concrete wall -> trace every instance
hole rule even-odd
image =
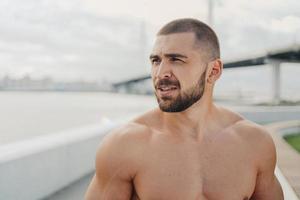
[[[91,126],[79,129],[44,136],[26,141],[0,146],[0,200],[33,200],[43,198],[53,193],[75,181],[94,170],[94,163],[96,150],[101,140],[107,132],[118,125],[111,122],[107,122],[96,126]]]

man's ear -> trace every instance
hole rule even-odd
[[[212,84],[216,82],[217,78],[218,80],[221,75],[223,70],[223,64],[221,60],[220,59],[216,59],[210,62],[208,68],[209,66],[209,70],[208,79],[207,77],[208,82]]]

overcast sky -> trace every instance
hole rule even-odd
[[[294,0],[213,0],[214,7],[213,11],[214,21],[214,27],[220,38],[224,57],[227,58],[235,57],[236,53],[247,56],[252,52],[254,55],[270,49],[287,46],[300,42],[300,0]],[[89,9],[95,13],[110,15],[130,15],[144,19],[151,23],[155,30],[171,20],[183,17],[195,17],[207,23],[208,16],[208,0],[187,0],[183,1],[177,0],[128,0],[126,1],[112,0],[105,2],[97,0],[82,0]],[[259,52],[253,52],[255,48]]]
[[[183,17],[194,17],[206,22],[208,9],[207,0],[162,0],[112,0],[108,1],[100,0],[1,0],[0,5],[0,76],[9,75],[15,77],[21,77],[28,74],[36,78],[47,76],[60,80],[72,80],[79,79],[115,81],[141,75],[149,72],[149,67],[145,61],[155,34],[159,27],[171,20]],[[219,37],[221,45],[221,53],[224,60],[250,56],[266,52],[271,49],[289,46],[300,42],[300,0],[215,0],[214,5],[214,22],[213,26]]]

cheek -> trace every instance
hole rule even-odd
[[[151,69],[151,73],[150,71],[152,79],[154,79],[157,72],[157,68],[153,67]]]
[[[155,77],[155,73],[152,69],[151,72],[151,74],[150,74],[153,84],[154,84],[156,80]]]
[[[180,88],[181,90],[185,90],[195,87],[196,84],[198,84],[198,80],[200,79],[195,79],[195,77],[191,76],[187,76],[183,78],[182,78],[180,82]]]
[[[155,74],[155,70],[152,66],[151,69],[151,74],[153,78],[154,72]]]

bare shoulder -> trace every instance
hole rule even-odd
[[[108,149],[112,151],[117,151],[118,155],[123,157],[127,155],[129,156],[133,156],[140,152],[142,147],[148,142],[151,136],[152,131],[151,130],[152,128],[151,119],[155,118],[152,110],[148,112],[135,118],[127,123],[116,128],[109,132],[103,139],[98,150],[98,155],[105,150],[102,149]]]
[[[274,145],[273,140],[269,131],[263,126],[251,121],[244,118],[244,117],[237,113],[231,110],[221,106],[217,106],[223,115],[224,116],[222,117],[227,119],[227,123],[230,131],[229,131],[232,136],[237,138],[240,142],[244,143],[245,146],[249,146],[253,149],[263,149],[271,151],[274,151]]]
[[[100,177],[107,177],[113,176],[116,174],[125,179],[129,179],[135,175],[139,167],[139,163],[141,163],[141,159],[143,154],[145,143],[147,140],[148,131],[147,127],[136,123],[131,122],[124,125],[119,126],[111,131],[105,136],[101,142],[97,151],[96,160],[96,173]]]
[[[267,145],[274,142],[273,141],[271,135],[271,133],[263,126],[251,121],[246,119],[244,119],[237,121],[233,126],[233,128],[236,134],[242,138],[245,139],[250,142],[259,142],[255,144],[258,144],[263,143],[261,144]]]
[[[110,131],[103,139],[98,149],[97,153],[102,153],[100,152],[104,150],[103,149],[107,150],[116,151],[117,154],[121,156],[135,152],[140,145],[148,139],[149,132],[149,128],[146,126],[138,123],[132,122],[128,123],[120,126]]]
[[[132,142],[136,142],[137,140],[145,138],[145,137],[149,132],[149,128],[143,124],[132,121],[117,127],[110,131],[105,137],[103,141],[104,142],[105,140],[105,142],[109,141],[120,144],[127,144]]]
[[[248,162],[253,166],[256,171],[256,182],[254,191],[252,195],[251,199],[283,199],[283,193],[280,184],[277,179],[275,175],[276,159],[276,149],[270,132],[264,127],[248,120],[240,120],[235,126],[235,132],[240,138],[245,147],[247,154],[250,155]]]
[[[233,127],[235,135],[240,138],[241,142],[246,146],[244,147],[249,147],[250,152],[255,156],[255,160],[256,160],[259,166],[257,167],[262,168],[265,167],[262,165],[269,165],[269,169],[275,167],[276,159],[276,150],[274,142],[271,136],[271,133],[264,127],[249,120],[244,119],[237,122]]]
[[[129,199],[132,195],[132,182],[137,173],[143,152],[143,144],[147,138],[147,131],[146,127],[136,123],[130,122],[114,129],[107,134],[102,140],[97,152],[96,159],[96,170],[87,192],[85,199]]]

